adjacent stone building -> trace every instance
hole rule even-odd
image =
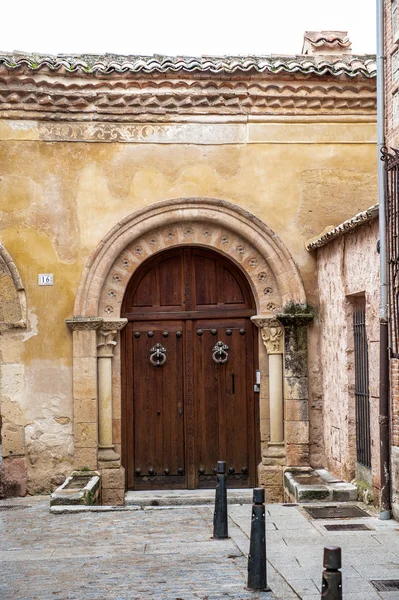
[[[51,491],[74,468],[102,471],[103,503],[122,503],[125,489],[190,488],[211,486],[217,460],[226,460],[231,486],[266,485],[269,500],[281,501],[284,466],[328,466],[342,477],[353,477],[353,467],[337,463],[324,435],[337,425],[322,408],[333,404],[329,382],[323,379],[323,336],[335,327],[318,318],[326,298],[317,278],[316,257],[304,245],[327,226],[335,226],[376,203],[375,57],[352,55],[348,37],[341,32],[307,33],[301,56],[172,58],[162,57],[0,55],[0,66],[1,354],[1,387],[2,453],[0,494]],[[324,249],[318,257],[332,272],[340,268]]]
[[[326,468],[340,478],[347,481],[356,480],[360,497],[368,502],[374,501],[378,506],[380,488],[379,373],[380,336],[379,327],[379,276],[380,270],[378,204],[307,242],[307,249],[317,254],[317,277],[319,294],[320,358],[323,375],[323,436]]]

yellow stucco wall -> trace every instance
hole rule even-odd
[[[28,329],[24,335],[22,359],[26,379],[32,386],[46,375],[51,394],[30,394],[30,404],[25,401],[26,426],[49,419],[55,401],[57,418],[71,418],[72,404],[70,390],[58,369],[69,369],[72,359],[70,334],[63,320],[73,315],[74,300],[84,266],[103,236],[122,218],[138,209],[163,200],[186,197],[208,197],[224,199],[242,207],[261,219],[278,235],[293,257],[302,276],[309,304],[318,305],[314,257],[305,250],[305,242],[328,226],[335,225],[377,202],[377,159],[374,122],[351,118],[347,120],[283,119],[270,122],[230,125],[240,129],[237,143],[223,143],[223,126],[217,123],[200,125],[206,130],[200,144],[174,142],[174,125],[170,125],[169,142],[113,143],[59,141],[51,142],[40,140],[40,126],[34,121],[20,124],[7,121],[0,123],[0,181],[1,241],[14,260],[26,291],[28,314]],[[38,273],[54,273],[54,287],[38,287]],[[203,143],[212,128],[212,137],[220,142]]]

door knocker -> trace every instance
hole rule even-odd
[[[163,365],[166,361],[166,355],[167,351],[165,347],[162,346],[162,344],[158,343],[151,348],[150,353],[150,361],[154,366],[159,367]]]
[[[226,363],[228,359],[228,356],[229,346],[225,344],[221,341],[218,341],[212,350],[212,357],[215,362],[221,364]]]

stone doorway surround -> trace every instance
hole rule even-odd
[[[129,280],[139,265],[149,257],[168,248],[191,245],[209,247],[232,260],[245,274],[254,295],[258,315],[252,319],[259,328],[263,343],[259,345],[259,363],[261,374],[260,409],[260,433],[262,448],[262,461],[258,468],[259,483],[267,488],[269,501],[281,501],[283,496],[283,466],[309,466],[309,437],[306,326],[311,316],[306,308],[306,297],[298,270],[291,256],[276,234],[252,214],[229,202],[210,198],[183,198],[156,203],[124,218],[103,239],[92,254],[85,268],[77,294],[73,318],[65,320],[73,333],[73,377],[75,468],[101,469],[102,477],[102,504],[124,504],[125,474],[120,460],[121,446],[121,369],[119,333],[126,323],[120,316],[122,302]]]

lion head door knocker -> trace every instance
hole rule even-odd
[[[221,341],[218,341],[212,350],[212,357],[215,362],[221,364],[226,363],[228,359],[228,356],[229,346],[225,344]]]
[[[165,347],[162,346],[162,344],[158,343],[151,348],[150,353],[150,361],[154,366],[159,367],[163,365],[166,361],[166,355],[167,351]]]

